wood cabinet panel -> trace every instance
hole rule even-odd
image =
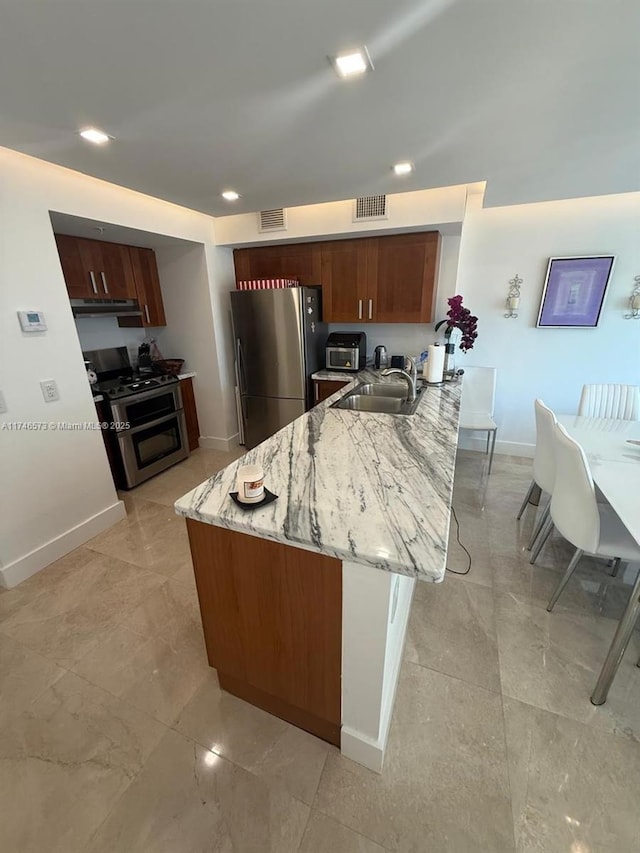
[[[217,669],[222,687],[265,709],[338,745],[341,725],[342,568],[339,560],[188,519],[187,524],[209,664]]]
[[[321,283],[320,243],[301,243],[239,249],[234,250],[234,261],[237,281],[267,278],[296,278],[301,285],[317,285]]]
[[[356,239],[352,240],[329,241],[322,244],[323,321],[328,322],[340,323],[347,322],[366,322],[369,307],[368,268],[376,242],[368,239]]]
[[[92,266],[91,257],[84,246],[84,242],[75,237],[56,233],[55,238],[67,290],[69,297],[81,299],[99,296],[96,283],[94,288],[89,272]]]
[[[407,234],[325,241],[320,243],[288,244],[234,250],[236,280],[295,277],[303,284],[321,284],[323,289],[323,321],[335,323],[424,323],[433,322],[440,241],[439,232],[418,232]]]
[[[189,450],[192,451],[199,447],[199,440],[200,432],[192,378],[189,377],[180,381],[180,386],[187,432]]]
[[[382,237],[377,240],[376,269],[371,278],[371,297],[373,301],[373,321],[380,323],[427,323],[433,321],[435,303],[437,266],[440,239],[438,232],[405,234]]]
[[[98,284],[107,298],[122,299],[135,299],[137,295],[129,251],[129,247],[120,244],[101,242],[99,246],[101,261]]]
[[[316,404],[325,400],[349,383],[349,381],[329,380],[313,380],[314,388],[314,402]]]
[[[152,249],[129,246],[128,249],[137,298],[142,312],[142,318],[118,318],[119,326],[133,326],[154,327],[165,326],[166,322],[155,254]]]

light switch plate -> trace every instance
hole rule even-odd
[[[2,391],[0,391],[0,414],[6,413],[8,411],[4,395]]]
[[[40,384],[45,402],[51,402],[59,400],[59,394],[56,380],[50,379],[41,381]]]

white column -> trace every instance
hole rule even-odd
[[[350,562],[343,562],[342,675],[342,719],[341,750],[344,755],[377,772],[381,772],[395,698],[407,628],[415,579]]]

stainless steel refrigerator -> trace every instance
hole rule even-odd
[[[322,322],[321,287],[295,287],[290,288],[250,291],[232,291],[231,298],[233,327],[235,343],[236,377],[241,440],[249,450],[304,413],[312,404],[312,389],[311,374],[323,366],[327,327]]]

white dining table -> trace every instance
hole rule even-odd
[[[558,415],[557,420],[582,447],[588,460],[594,482],[617,514],[633,538],[640,544],[640,421],[595,418],[575,415]],[[612,642],[591,699],[594,705],[601,705],[606,701],[607,695],[632,634],[640,612],[640,571]]]

